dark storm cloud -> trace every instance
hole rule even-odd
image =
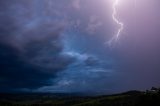
[[[105,39],[101,42],[103,34],[103,30],[105,26],[102,22],[106,17],[103,18],[104,14],[100,12],[102,9],[97,7],[103,5],[99,2],[97,6],[96,0],[92,3],[95,5],[91,6],[89,1],[76,1],[72,0],[68,1],[63,0],[63,1],[54,0],[33,0],[29,1],[23,0],[14,0],[14,2],[4,1],[2,3],[1,14],[1,28],[0,26],[1,34],[1,50],[6,56],[1,55],[2,58],[0,62],[2,66],[0,79],[2,83],[1,85],[1,89],[12,90],[20,89],[25,90],[48,87],[44,90],[48,92],[49,86],[56,86],[52,90],[76,91],[95,90],[101,87],[102,89],[106,86],[102,80],[106,80],[111,73],[112,69],[110,60],[104,52],[105,48],[102,49],[103,44]],[[95,84],[91,83],[96,81],[100,86],[97,88]],[[82,78],[84,84],[81,86],[81,82]],[[81,3],[85,3],[87,5],[82,6]],[[4,61],[5,59],[7,62],[4,66]],[[98,8],[98,10],[96,10],[94,6]],[[64,85],[63,89],[60,87]],[[67,28],[67,31],[64,29]],[[98,33],[102,31],[102,33]],[[71,34],[73,31],[73,35]],[[64,86],[68,85],[68,87]]]
[[[63,46],[61,42],[61,33],[63,30],[64,25],[59,22],[53,22],[48,19],[48,16],[45,17],[41,12],[36,6],[34,10],[34,5],[32,6],[33,2],[36,2],[36,0],[31,1],[21,0],[14,0],[14,2],[7,0],[1,0],[0,7],[0,39],[0,91],[11,91],[27,89],[34,89],[52,84],[52,79],[56,78],[56,73],[65,69],[68,65],[72,63],[73,60],[74,59],[66,55],[62,55]],[[35,10],[35,13],[32,11]],[[37,14],[37,16],[33,15]],[[39,12],[40,11],[40,13],[36,13]]]
[[[44,71],[45,69],[38,67],[35,66],[26,62],[22,59],[20,57],[17,53],[19,52],[15,50],[15,49],[7,45],[1,44],[0,45],[0,65],[1,69],[0,74],[0,83],[1,83],[0,87],[1,87],[0,89],[5,90],[9,89],[11,90],[15,88],[35,88],[43,85],[47,85],[50,83],[46,81],[53,76],[52,74],[48,74],[48,73]]]
[[[75,58],[75,59],[74,63],[69,66],[66,70],[61,72],[57,75],[58,77],[54,80],[55,84],[51,86],[44,86],[38,89],[38,91],[45,92],[81,92],[88,93],[88,94],[92,92],[96,93],[100,93],[111,92],[111,90],[114,86],[116,80],[111,77],[111,76],[115,74],[114,71],[114,69],[110,60],[104,61],[92,55],[88,54],[81,54],[77,52],[64,52],[70,56]],[[106,87],[107,85],[107,89]]]
[[[134,89],[145,89],[155,85],[156,87],[159,83],[160,55],[159,43],[160,39],[159,34],[159,29],[160,25],[159,21],[160,17],[159,12],[159,0],[145,0],[137,1],[137,6],[133,5],[134,0],[124,0],[117,6],[117,18],[124,23],[124,28],[117,42],[113,42],[113,48],[108,48],[108,46],[105,42],[110,40],[113,37],[117,30],[117,25],[112,18],[112,0],[0,0],[0,90],[4,91],[23,90],[28,90],[46,92],[44,91],[57,92],[84,92],[107,93],[119,92]]]

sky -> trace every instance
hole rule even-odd
[[[114,0],[0,0],[0,92],[35,92],[72,93],[77,92],[95,94],[109,94],[127,91],[130,90],[144,90],[149,89],[153,86],[158,87],[160,86],[160,29],[159,31],[160,25],[159,0],[119,0],[119,3],[116,7],[117,15],[117,19],[123,23],[124,27],[117,41],[115,41],[108,45],[108,42],[114,37],[117,32],[119,27],[112,17]]]

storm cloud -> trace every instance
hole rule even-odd
[[[52,84],[51,78],[52,79],[56,78],[56,73],[65,69],[70,64],[71,64],[74,59],[66,55],[61,55],[62,49],[63,51],[63,46],[61,42],[61,33],[63,30],[64,24],[55,22],[52,22],[45,17],[41,13],[34,17],[34,14],[37,14],[38,10],[34,11],[37,13],[33,13],[31,8],[34,8],[31,4],[36,1],[28,1],[24,0],[20,1],[18,0],[14,0],[14,2],[7,1],[3,0],[5,1],[1,1],[1,17],[0,24],[1,22],[0,31],[1,42],[0,45],[0,65],[1,69],[0,74],[0,83],[1,83],[0,87],[1,91],[23,90],[24,89],[35,89],[42,86]]]
[[[52,92],[79,92],[104,94],[120,92],[133,89],[142,90],[146,90],[153,86],[159,86],[160,75],[159,71],[160,67],[160,55],[159,43],[160,39],[159,34],[160,34],[159,29],[160,25],[159,21],[160,15],[158,11],[159,9],[159,1],[155,0],[141,0],[135,5],[133,0],[123,0],[117,8],[117,18],[124,23],[124,28],[117,42],[114,42],[112,46],[107,45],[106,42],[110,40],[117,31],[118,25],[112,20],[112,0],[0,0],[0,91],[3,92],[13,91]]]

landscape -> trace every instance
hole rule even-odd
[[[0,0],[0,106],[160,106],[160,11],[160,0]]]
[[[7,94],[0,94],[0,106],[159,106],[160,104],[160,89],[156,88],[153,87],[151,90],[148,90],[144,92],[140,91],[129,91],[124,93],[111,95],[95,96],[85,96],[81,94],[71,93],[73,94],[53,93],[33,93]]]

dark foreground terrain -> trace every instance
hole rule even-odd
[[[138,91],[130,91],[125,93],[114,95],[90,97],[91,96],[77,96],[77,94],[42,94],[38,93],[26,94],[23,93],[19,94],[0,94],[0,106],[160,106],[160,92],[158,91],[153,90],[153,91],[140,92]]]

